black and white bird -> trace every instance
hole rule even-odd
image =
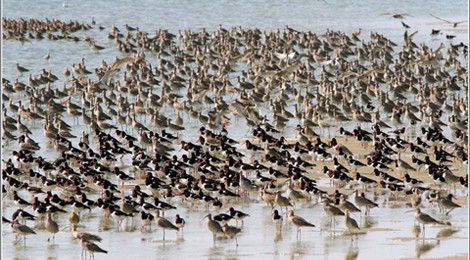
[[[232,207],[230,207],[228,212],[229,212],[231,217],[237,221],[237,225],[238,223],[238,221],[241,220],[242,224],[243,227],[244,223],[244,218],[248,217],[250,215],[243,212],[242,211],[236,210]]]

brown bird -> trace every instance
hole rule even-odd
[[[444,211],[449,210],[444,214],[447,215],[452,211],[452,210],[456,208],[460,208],[461,206],[453,201],[451,200],[454,198],[455,198],[453,194],[448,194],[447,197],[441,197],[440,193],[437,201],[439,207],[441,211],[442,212],[446,212]]]
[[[457,22],[449,21],[442,18],[436,16],[432,14],[430,15],[437,19],[443,21],[452,25],[453,28],[454,26],[454,28],[458,26],[461,23],[467,22],[467,20],[465,20]]]
[[[295,215],[293,210],[289,210],[288,213],[288,218],[297,228],[297,236],[298,238],[301,234],[301,228],[304,227],[315,227],[315,225],[307,221],[302,217]]]
[[[107,251],[99,247],[99,246],[92,242],[88,240],[82,238],[81,240],[81,244],[84,250],[82,252],[82,259],[83,257],[83,252],[85,252],[85,259],[86,257],[86,252],[87,250],[90,254],[90,259],[93,258],[94,260],[94,253],[103,253],[107,254]]]
[[[444,221],[439,221],[435,219],[429,215],[425,213],[421,212],[420,208],[417,208],[415,211],[415,220],[422,224],[423,226],[423,237],[425,233],[425,225],[432,224],[448,225],[451,223],[442,222]]]
[[[225,223],[223,227],[223,230],[226,236],[230,238],[235,238],[236,244],[237,248],[238,247],[238,243],[237,236],[241,231],[241,228],[235,227],[236,226],[231,226],[226,223]]]
[[[346,209],[344,213],[345,213],[345,224],[349,231],[350,235],[352,235],[352,230],[358,230],[360,229],[358,225],[357,221],[349,216],[349,210]]]
[[[26,243],[26,236],[29,235],[36,235],[36,233],[34,230],[27,226],[19,223],[15,220],[14,220],[11,225],[12,228],[14,233],[15,233],[19,236],[23,236],[24,243]]]
[[[223,234],[225,233],[222,227],[219,223],[218,221],[214,220],[213,221],[212,214],[208,213],[204,218],[205,218],[209,219],[207,221],[208,228],[213,235],[213,240],[215,243],[216,235],[219,234]]]
[[[51,214],[52,213],[48,213],[47,216],[45,226],[47,231],[53,235],[52,239],[54,242],[55,236],[55,234],[58,233],[59,229],[58,223],[52,219]],[[50,239],[49,237],[48,242]]]
[[[165,231],[166,229],[179,231],[179,228],[172,223],[167,219],[163,217],[160,217],[160,212],[161,211],[157,210],[156,211],[157,217],[156,215],[155,221],[159,227],[163,229],[163,240],[165,240]]]

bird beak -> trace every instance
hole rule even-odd
[[[407,210],[403,213],[406,214],[412,212],[416,211],[414,210],[416,209],[411,209]]]

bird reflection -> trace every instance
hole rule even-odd
[[[374,219],[369,216],[365,216],[363,220],[362,228],[370,228],[376,225],[377,223]]]
[[[436,238],[443,238],[450,237],[456,233],[460,231],[455,229],[449,228],[445,228],[440,231],[439,232],[436,236]]]
[[[354,260],[358,258],[359,252],[358,247],[356,247],[350,246],[347,253],[345,257],[345,260]]]
[[[421,232],[421,228],[420,225],[414,225],[412,229],[412,233],[414,234],[415,238],[418,238],[419,237]]]
[[[421,255],[431,250],[437,246],[438,244],[439,246],[440,241],[438,240],[434,243],[426,242],[425,238],[424,240],[423,238],[421,243],[418,240],[416,247],[416,256],[417,258],[421,257]]]

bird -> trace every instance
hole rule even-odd
[[[216,221],[222,224],[224,224],[231,220],[232,218],[233,217],[229,215],[224,213],[221,213],[216,215],[212,218]]]
[[[108,252],[108,251],[101,248],[97,245],[91,241],[87,240],[84,238],[83,237],[80,241],[81,244],[83,248],[82,255],[83,257],[83,253],[85,250],[85,258],[86,256],[86,252],[87,250],[90,254],[90,258],[93,258],[94,260],[94,253],[102,253],[107,254]]]
[[[149,226],[149,231],[151,231],[151,225],[152,223],[155,219],[154,215],[145,211],[146,210],[143,210],[139,213],[141,213],[141,219],[142,221],[141,230],[144,230],[145,228],[145,226]]]
[[[361,210],[355,205],[351,202],[347,200],[346,196],[343,194],[341,194],[340,197],[340,201],[338,207],[344,211],[345,213],[346,209],[348,212],[361,212]]]
[[[406,13],[397,13],[385,12],[387,13],[382,13],[382,15],[387,15],[392,17],[393,18],[401,20],[405,18],[407,16],[412,16]]]
[[[378,204],[370,200],[365,197],[364,192],[361,192],[360,196],[358,196],[358,190],[356,190],[355,193],[356,193],[355,200],[355,204],[359,206],[360,207],[364,207],[366,208],[365,215],[368,215],[370,211],[371,208],[378,207]]]
[[[55,239],[55,234],[58,233],[59,229],[58,223],[52,219],[51,214],[52,213],[48,213],[47,216],[45,226],[47,231],[53,235],[52,238],[53,242]],[[50,239],[51,238],[48,238],[48,242]]]
[[[207,218],[207,225],[209,230],[213,235],[213,239],[214,243],[217,235],[218,234],[225,234],[225,233],[222,227],[219,223],[218,221],[212,219],[212,214],[208,213],[204,218]]]
[[[16,204],[21,208],[23,208],[33,205],[24,199],[20,197],[19,196],[16,190],[14,190],[13,193],[13,199]]]
[[[304,227],[315,227],[315,225],[309,222],[302,217],[294,214],[294,210],[289,210],[288,213],[288,218],[297,228],[297,237],[301,236],[301,228]]]
[[[222,228],[225,235],[229,238],[235,238],[236,244],[237,248],[238,247],[238,243],[237,236],[242,230],[243,229],[233,226],[231,226],[226,223],[225,223]]]
[[[454,26],[454,28],[458,26],[458,25],[462,23],[467,22],[467,20],[459,21],[458,22],[450,21],[444,19],[436,16],[432,14],[431,15],[431,16],[439,20],[443,21],[452,25],[453,28]]]
[[[437,202],[438,202],[438,205],[442,212],[445,212],[447,209],[448,211],[444,214],[447,215],[453,210],[453,209],[462,207],[460,205],[452,201],[453,197],[454,198],[456,197],[451,193],[444,197],[443,198],[441,194],[437,194],[439,195]]]
[[[361,175],[359,172],[356,172],[355,177],[355,179],[359,185],[362,185],[365,190],[369,185],[370,185],[378,183],[374,180]]]
[[[4,223],[9,224],[11,224],[13,222],[8,219],[2,216],[2,224],[6,224]]]
[[[19,235],[20,236],[23,236],[24,243],[26,243],[26,236],[29,235],[35,235],[37,234],[34,230],[27,226],[19,223],[19,222],[15,220],[13,221],[12,221],[11,225],[13,232],[17,234],[17,239]]]
[[[181,232],[182,232],[184,227],[186,223],[185,219],[179,216],[181,215],[177,214],[176,213],[175,220],[175,226],[178,227]]]
[[[353,230],[358,230],[360,229],[356,220],[350,217],[349,214],[350,213],[349,210],[346,209],[344,212],[345,214],[345,224],[349,232],[351,236]]]
[[[170,204],[160,200],[158,199],[160,198],[156,197],[154,199],[154,205],[159,209],[162,211],[162,215],[164,216],[165,211],[172,210],[172,209],[176,209],[178,208]]]
[[[51,58],[50,52],[47,52],[44,57],[43,57],[46,62]]]
[[[272,219],[275,225],[277,230],[280,231],[282,230],[282,225],[283,219],[282,215],[280,215],[277,209],[274,209],[272,213]]]
[[[17,66],[17,70],[21,73],[30,71],[30,70],[22,66],[17,63],[16,66]]]
[[[166,229],[179,231],[179,228],[172,223],[167,219],[163,217],[160,217],[160,211],[158,210],[156,210],[156,215],[155,221],[157,224],[157,226],[163,229],[163,240],[165,240],[165,231]]]
[[[228,211],[229,212],[231,217],[237,221],[237,226],[238,224],[238,220],[241,220],[242,224],[242,228],[244,225],[244,218],[250,216],[250,215],[245,213],[238,210],[236,210],[232,207],[230,207]]]
[[[415,209],[415,215],[414,213],[415,219],[415,220],[422,224],[423,228],[423,237],[425,233],[425,225],[432,224],[448,225],[450,223],[446,223],[442,221],[439,221],[435,219],[429,215],[425,213],[421,212],[420,208],[416,208],[418,209]]]
[[[108,209],[110,209],[110,216],[111,216],[117,219],[117,226],[120,227],[123,220],[131,215],[120,210],[112,206]]]
[[[412,28],[410,26],[402,21],[401,22],[402,26],[407,29]]]
[[[288,198],[282,196],[281,193],[283,192],[279,191],[278,191],[275,198],[275,202],[279,207],[284,208],[285,208],[287,213],[287,207],[293,207],[292,203],[290,202]]]
[[[333,228],[334,231],[335,229],[335,216],[344,216],[344,212],[342,210],[335,206],[330,204],[329,201],[325,199],[323,202],[323,208],[327,215],[331,217],[331,221]]]
[[[85,231],[79,231],[78,232],[77,227],[72,227],[72,234],[74,239],[84,240],[92,242],[101,242],[102,240],[103,239],[99,236]]]
[[[19,220],[23,220],[24,222],[25,224],[26,220],[36,220],[36,216],[33,215],[25,211],[20,208],[19,207],[12,215],[12,221]]]

